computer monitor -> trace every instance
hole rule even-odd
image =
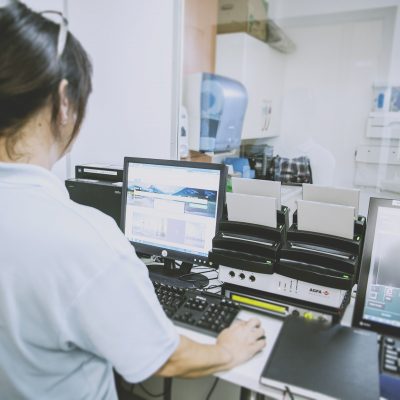
[[[353,320],[353,326],[377,332],[386,335],[400,337],[400,200],[372,198],[370,200],[365,241],[364,245]]]
[[[202,265],[208,265],[208,254],[212,247],[212,240],[215,236],[217,227],[221,217],[225,199],[226,181],[226,166],[218,164],[138,158],[132,158],[126,157],[124,161],[124,174],[122,196],[121,228],[125,235],[135,248],[137,252],[162,257],[164,262],[162,268],[152,267],[151,272],[171,275],[180,275],[188,273],[193,264]],[[181,265],[175,262],[182,261]]]

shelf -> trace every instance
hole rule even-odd
[[[400,151],[398,146],[366,146],[359,146],[356,151],[356,162],[362,163],[385,164],[396,165],[400,165]]]

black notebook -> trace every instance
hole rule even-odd
[[[378,341],[375,333],[357,330],[339,325],[327,327],[318,322],[308,321],[302,318],[287,317],[260,379],[260,383],[283,390],[289,389],[293,394],[315,399],[372,400],[379,400],[379,382]]]

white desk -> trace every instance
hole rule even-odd
[[[259,379],[263,369],[270,355],[275,342],[278,336],[283,323],[283,319],[266,316],[258,313],[247,311],[240,311],[238,318],[246,320],[255,317],[259,318],[266,333],[267,344],[263,351],[247,362],[229,371],[218,373],[214,375],[224,380],[254,392],[259,393],[273,399],[282,400],[282,391],[260,384]],[[178,327],[179,333],[199,342],[208,344],[215,343],[215,338],[189,330],[184,328]],[[351,326],[351,318],[354,306],[354,300],[352,299],[342,319],[341,324]]]
[[[259,380],[264,367],[271,353],[276,340],[278,336],[284,320],[280,318],[269,316],[254,312],[243,310],[238,315],[239,319],[247,320],[254,317],[259,318],[266,334],[267,345],[262,351],[250,360],[243,364],[231,370],[214,374],[219,378],[252,392],[246,397],[242,396],[240,400],[256,398],[252,395],[258,393],[266,396],[271,399],[281,400],[283,392],[280,390],[260,384]],[[177,327],[179,333],[201,343],[210,344],[215,343],[215,338],[181,327]],[[354,307],[354,299],[352,298],[341,321],[343,325],[351,326],[351,319]],[[216,272],[209,272],[205,274],[210,278]],[[301,399],[297,395],[295,399]],[[202,271],[199,268],[198,272]]]
[[[264,386],[259,383],[259,379],[266,362],[270,354],[280,331],[283,321],[282,319],[264,316],[260,314],[244,311],[240,311],[238,318],[246,320],[255,317],[259,318],[266,333],[267,344],[263,351],[247,362],[229,371],[219,373],[215,374],[222,379],[234,384],[250,390],[270,397],[276,399],[282,399],[282,391]],[[208,344],[215,343],[215,338],[180,327],[178,329],[181,334],[199,342]]]

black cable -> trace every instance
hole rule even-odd
[[[164,400],[172,400],[172,378],[164,378]]]
[[[134,394],[134,389],[135,391],[136,384],[129,384],[130,392],[132,394]]]
[[[208,286],[210,281],[217,279],[217,277],[211,278],[210,278],[205,274],[215,272],[217,272],[213,269],[207,269],[197,272],[193,272],[182,275],[177,279],[181,280],[181,281],[194,284],[198,290],[202,290],[203,288]],[[196,277],[200,277],[197,280]]]
[[[216,378],[214,381],[212,386],[210,390],[207,395],[206,400],[209,400],[215,389],[219,381],[219,378]]]
[[[217,276],[213,278],[209,278],[209,282],[210,281],[218,280],[218,276]]]
[[[194,283],[199,281],[195,279],[182,279],[183,282]],[[203,285],[203,288],[200,288],[200,290],[205,290],[203,289],[204,287],[208,288],[208,286],[207,285]],[[208,282],[212,280],[215,280],[216,278],[212,279],[208,279]],[[199,289],[198,287],[197,289]]]
[[[208,280],[213,281],[217,280],[219,282],[218,284],[214,284],[209,286],[206,288],[205,289],[205,290],[212,289],[218,287],[222,287],[224,284],[224,282],[223,282],[218,279],[218,277],[214,277],[216,278],[212,278]]]
[[[145,393],[149,396],[154,398],[163,397],[165,395],[165,391],[161,392],[163,393],[157,394],[152,393],[147,389],[145,388],[143,384],[139,383],[138,385],[142,390]]]
[[[200,272],[203,271],[205,269],[211,269],[216,272],[218,271],[214,268],[207,266],[203,266],[199,265],[201,266],[196,266],[192,267],[193,272],[197,271],[198,269]]]
[[[205,292],[209,291],[210,289],[221,288],[223,286],[222,282],[221,284],[208,286],[208,287],[204,289]]]
[[[285,399],[286,394],[288,394],[290,399],[291,400],[295,400],[294,396],[289,387],[287,386],[285,386],[285,389],[283,393],[283,399]]]
[[[179,276],[179,278],[185,277],[188,276],[193,276],[206,273],[215,272],[216,272],[215,269],[205,269],[207,270],[202,270],[198,272],[192,272],[185,274]]]

